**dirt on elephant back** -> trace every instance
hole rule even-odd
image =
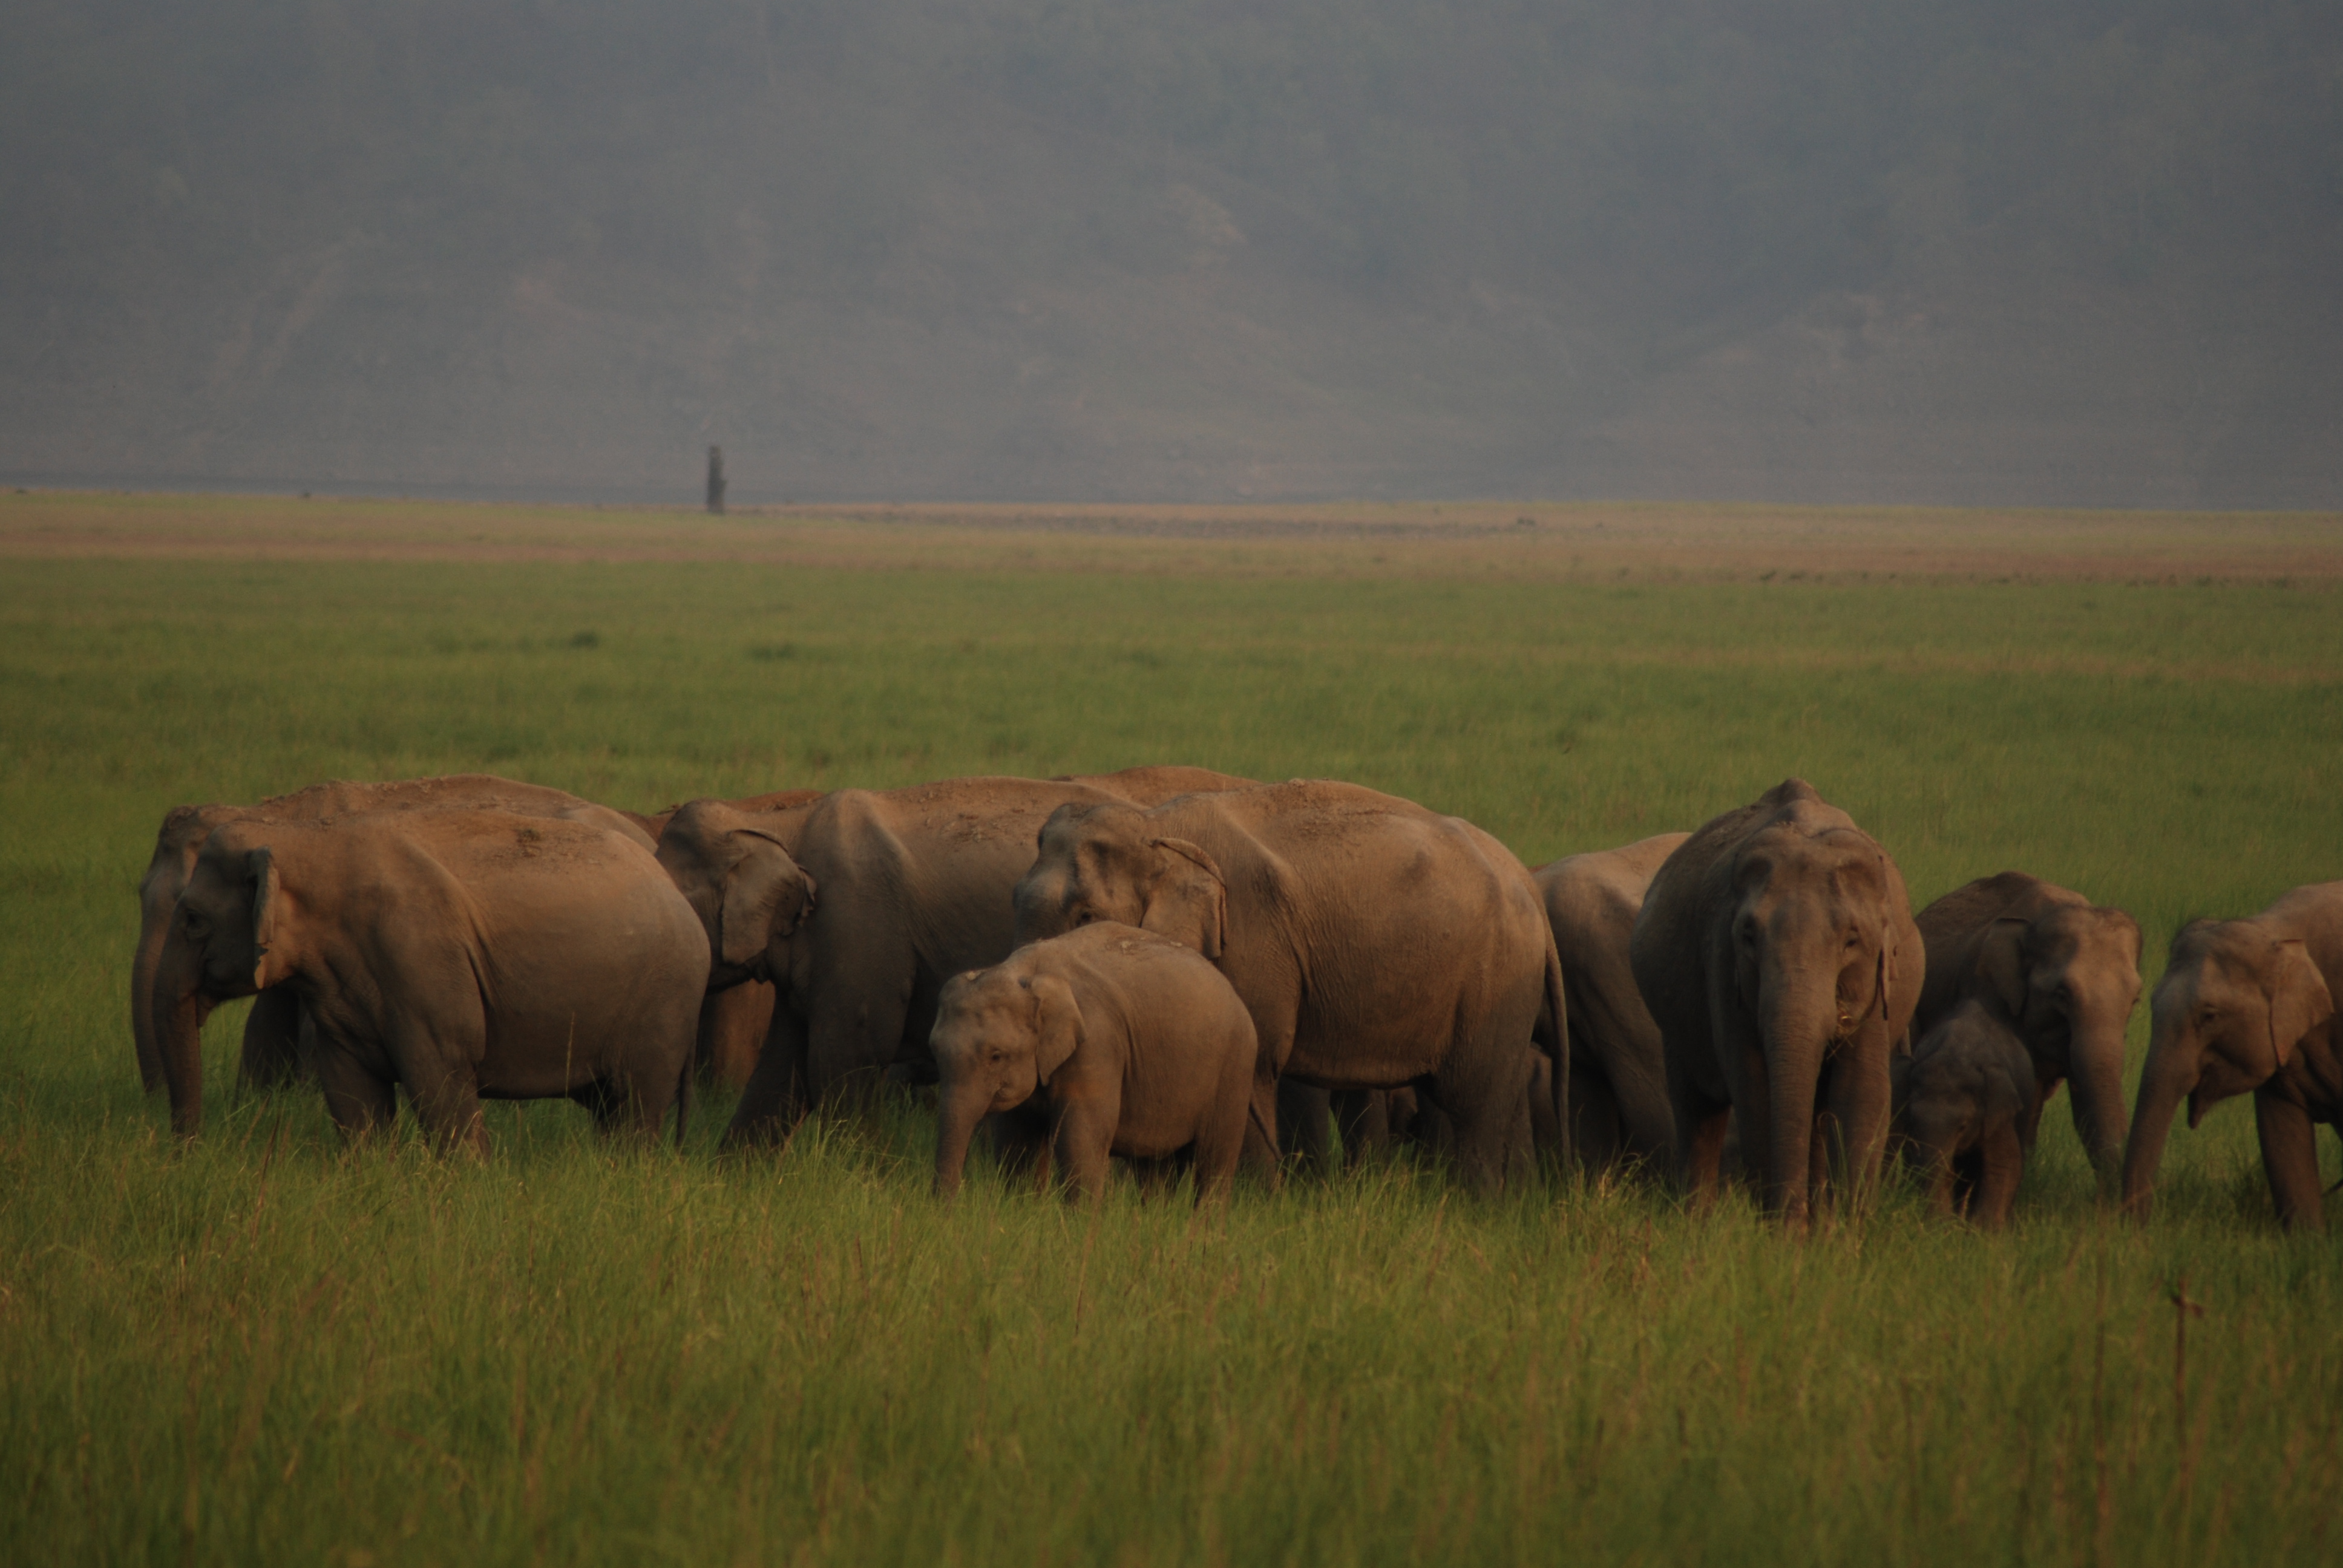
[[[2095,581],[2170,584],[2237,580],[2318,582],[2343,577],[2343,512],[2210,513],[1829,508],[1640,503],[1331,503],[1283,506],[1009,506],[799,507],[740,509],[719,518],[694,509],[568,507],[400,499],[166,495],[83,491],[18,491],[0,496],[0,558],[236,558],[288,560],[717,561],[868,568],[1051,570],[1250,576],[1489,577],[1564,581]]]

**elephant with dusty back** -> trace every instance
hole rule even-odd
[[[1041,940],[1099,920],[1136,926],[1179,940],[1214,961],[1245,1003],[1260,1040],[1252,1126],[1274,1128],[1274,1085],[1282,1073],[1327,1090],[1411,1088],[1448,1119],[1459,1174],[1483,1191],[1529,1170],[1528,1090],[1535,1051],[1560,1056],[1567,1023],[1559,963],[1530,876],[1507,849],[1469,822],[1351,784],[1297,780],[1174,800],[1148,811],[1121,804],[1064,807],[1041,829],[1039,855],[1014,896],[1020,940]]]
[[[2185,1099],[2192,1130],[2218,1101],[2250,1091],[2254,1095],[2258,1143],[2278,1219],[2283,1225],[2318,1228],[2324,1218],[2315,1128],[2343,1119],[2343,1045],[2338,1045],[2334,986],[2343,982],[2343,881],[2296,887],[2255,917],[2192,921],[2173,937],[2167,966],[2151,997],[2151,1038],[2123,1165],[2124,1206],[2144,1217],[2170,1124]]]
[[[570,1097],[590,1107],[603,1123],[652,1132],[689,1084],[692,1040],[708,965],[706,935],[649,850],[632,836],[587,823],[467,809],[379,812],[307,822],[226,822],[208,834],[176,906],[156,964],[151,1006],[177,1131],[195,1133],[203,1112],[199,1026],[211,1002],[276,990],[296,997],[317,1030],[312,1062],[334,1120],[349,1135],[387,1124],[403,1088],[436,1144],[485,1148],[480,1100]]]
[[[528,817],[585,822],[633,837],[648,849],[655,843],[656,829],[646,830],[644,819],[594,803],[560,790],[479,773],[378,783],[327,781],[248,806],[213,804],[175,807],[165,818],[139,890],[141,919],[130,980],[132,1030],[142,1082],[149,1094],[165,1088],[165,1060],[153,1028],[151,1004],[156,968],[176,903],[211,833],[226,824],[297,822],[383,811],[460,808],[495,809]],[[263,991],[246,1017],[237,1079],[244,1087],[266,1088],[290,1081],[301,1073],[304,1034],[312,1034],[291,991]]]
[[[2083,895],[2015,870],[1965,884],[1929,905],[1915,917],[1926,949],[1926,977],[1912,1027],[1916,1040],[1971,1000],[1988,1010],[2015,1033],[2033,1063],[2033,1090],[2025,1138],[2030,1149],[2042,1109],[2062,1082],[2067,1084],[2076,1128],[2102,1183],[2111,1185],[2118,1174],[2127,1129],[2121,1084],[2127,1025],[2141,990],[2139,928],[2120,910],[2095,906]]]
[[[1638,990],[1661,1031],[1683,1179],[1699,1202],[1715,1194],[1728,1121],[1739,1131],[1742,1160],[1766,1211],[1799,1227],[1833,1186],[1834,1163],[1859,1188],[1877,1179],[1891,1115],[1890,1055],[1905,1042],[1923,983],[1925,954],[1900,872],[1882,848],[1802,779],[1790,779],[1749,805],[1711,820],[1672,853],[1654,875],[1631,939],[1630,957]]]
[[[775,811],[744,811],[717,800],[696,801],[677,809],[660,835],[658,856],[702,921],[711,949],[706,988],[716,992],[758,979],[778,988],[769,1031],[727,1133],[728,1143],[769,1143],[815,1103],[869,1091],[893,1064],[931,1070],[929,1043],[942,984],[956,973],[1001,962],[1016,946],[1011,892],[1030,864],[1040,826],[1060,805],[1126,803],[1132,794],[1169,796],[1242,782],[1200,768],[1145,768],[1088,779],[970,778],[884,791],[842,789]]]

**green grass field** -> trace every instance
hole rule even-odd
[[[2328,580],[1534,581],[1419,551],[1405,576],[1244,568],[1243,551],[1114,570],[1116,540],[1084,539],[1081,569],[1022,570],[1007,549],[952,570],[729,561],[198,560],[44,552],[0,559],[0,1539],[15,1562],[1558,1563],[2318,1563],[2343,1549],[2343,1258],[2332,1239],[2275,1231],[2243,1101],[2175,1136],[2152,1228],[2101,1215],[2062,1103],[2053,1107],[2011,1233],[1987,1238],[1927,1218],[1899,1191],[1869,1219],[1788,1241],[1735,1205],[1696,1221],[1656,1191],[1565,1183],[1482,1203],[1408,1166],[1239,1198],[1214,1218],[1117,1192],[1093,1215],[981,1181],[950,1211],[928,1199],[929,1130],[914,1106],[809,1127],[778,1161],[719,1161],[723,1104],[706,1105],[686,1154],[602,1149],[570,1106],[491,1107],[492,1162],[438,1162],[411,1142],[344,1152],[313,1094],[231,1103],[236,1006],[207,1030],[214,1111],[201,1143],[176,1148],[138,1091],[125,1017],[136,879],[172,803],[256,798],[317,779],[491,769],[641,809],[695,795],[1187,761],[1263,778],[1342,776],[1473,818],[1532,862],[1697,822],[1796,772],[1853,813],[1897,856],[1917,900],[2014,865],[2131,909],[2147,932],[2151,981],[2176,924],[2343,874],[2343,604]],[[2195,1301],[2181,1368],[2173,1290]]]

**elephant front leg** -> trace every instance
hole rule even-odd
[[[2287,1228],[2320,1229],[2323,1225],[2323,1202],[2316,1146],[2316,1124],[2304,1106],[2277,1095],[2258,1090],[2255,1101],[2259,1147],[2280,1225]]]
[[[723,1139],[724,1148],[768,1148],[779,1143],[804,1115],[809,1106],[806,1067],[807,1034],[804,1024],[785,1000],[774,1007],[766,1039]]]
[[[1994,1231],[2004,1227],[2008,1220],[2022,1178],[2026,1155],[2020,1130],[2015,1119],[1996,1119],[1986,1130],[1983,1140],[1981,1173],[1971,1203],[1971,1216],[1978,1226]]]
[[[1070,1197],[1094,1205],[1103,1198],[1111,1166],[1117,1108],[1098,1099],[1081,1099],[1061,1108],[1051,1144]]]
[[[314,1040],[314,1030],[296,993],[287,986],[279,986],[259,991],[246,1018],[242,1038],[237,1082],[238,1091],[264,1091],[295,1084],[311,1074],[303,1050],[305,1040]]]
[[[1889,1047],[1883,1030],[1877,1026],[1843,1051],[1828,1069],[1829,1080],[1825,1098],[1828,1137],[1818,1125],[1815,1150],[1827,1151],[1829,1165],[1816,1159],[1813,1191],[1816,1202],[1824,1201],[1825,1177],[1831,1187],[1845,1186],[1850,1215],[1865,1209],[1881,1173],[1892,1110]]]
[[[346,1141],[359,1141],[388,1128],[396,1119],[396,1083],[365,1067],[348,1052],[323,1043],[316,1054],[317,1071],[329,1114]]]

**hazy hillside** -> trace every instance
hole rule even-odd
[[[654,5],[232,0],[182,7],[14,0],[0,35],[0,472],[17,477],[689,497],[706,443],[726,446],[739,498],[1541,494],[2181,505],[2343,505],[2343,8],[2330,5],[1827,3],[1111,0],[682,0]]]

